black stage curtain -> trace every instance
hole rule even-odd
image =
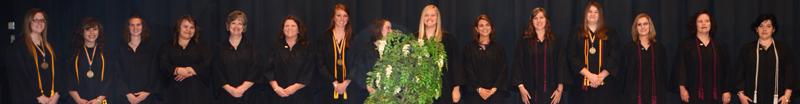
[[[192,15],[197,19],[201,40],[214,43],[222,41],[227,37],[224,24],[228,12],[234,9],[243,9],[248,15],[247,37],[257,40],[259,48],[273,42],[279,32],[281,20],[288,15],[298,16],[307,27],[309,38],[314,39],[329,27],[333,4],[339,2],[347,4],[350,10],[350,18],[356,32],[365,31],[373,20],[383,18],[390,19],[397,28],[407,28],[408,32],[416,32],[422,7],[427,3],[439,4],[444,29],[457,37],[461,44],[470,40],[472,33],[472,25],[476,16],[484,12],[491,17],[497,33],[495,40],[505,47],[507,52],[514,52],[514,48],[527,23],[532,8],[541,6],[547,9],[554,34],[561,39],[567,38],[571,31],[581,23],[583,18],[583,9],[589,0],[165,0],[10,0],[0,4],[4,8],[0,14],[2,22],[16,22],[16,30],[0,29],[0,41],[3,54],[8,50],[11,34],[20,40],[24,15],[29,8],[42,8],[47,12],[49,40],[55,45],[58,56],[67,56],[72,54],[69,48],[82,19],[89,16],[99,19],[104,27],[104,33],[108,48],[116,49],[123,39],[121,35],[128,17],[135,13],[141,15],[151,30],[151,38],[159,42],[164,42],[173,38],[176,20],[182,15]],[[639,12],[647,12],[652,16],[658,33],[657,39],[669,50],[669,65],[673,62],[674,51],[681,40],[689,36],[688,29],[689,18],[698,10],[707,9],[713,12],[713,22],[716,27],[714,37],[731,48],[725,52],[731,52],[731,59],[737,60],[738,48],[745,43],[754,41],[756,37],[750,26],[757,16],[764,13],[774,13],[778,19],[780,27],[776,33],[776,39],[788,44],[794,44],[799,37],[794,35],[800,33],[798,28],[800,12],[800,1],[794,0],[598,0],[604,7],[606,25],[619,33],[611,38],[620,43],[630,42],[630,30],[632,19]],[[508,62],[512,61],[511,53],[507,55]],[[800,45],[792,45],[796,49],[800,49]]]

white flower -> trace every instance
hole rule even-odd
[[[385,49],[386,41],[387,40],[379,40],[374,43],[377,47],[376,48],[376,49],[379,53],[379,56],[382,57],[384,49]]]
[[[408,55],[410,52],[410,48],[412,47],[408,44],[403,45],[403,49],[402,47],[403,53],[404,55]]]
[[[395,87],[394,94],[398,94],[399,93],[401,89],[399,87]]]
[[[387,65],[387,68],[385,68],[385,76],[388,78],[390,78],[392,71],[392,66],[391,65]]]

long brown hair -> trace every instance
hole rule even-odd
[[[32,25],[34,16],[38,13],[41,13],[42,15],[45,19],[45,21],[43,21],[45,25],[43,30],[40,34],[42,45],[45,47],[49,47],[51,46],[49,42],[47,40],[47,21],[46,23],[47,16],[44,10],[37,8],[31,8],[27,13],[24,19],[24,24],[23,30],[24,34],[24,40],[25,44],[28,49],[29,53],[31,53],[31,55],[36,55],[36,47],[34,42],[33,44],[32,38],[30,35],[33,31],[31,27]]]
[[[344,3],[336,3],[334,6],[331,18],[331,21],[330,26],[327,31],[330,32],[331,32],[331,36],[334,28],[335,28],[335,21],[334,19],[336,15],[336,11],[339,10],[341,10],[347,13],[348,15],[347,25],[343,28],[345,28],[345,47],[349,47],[350,42],[352,34],[352,23],[351,23],[349,15],[350,15],[349,11]]]
[[[298,30],[297,38],[296,43],[299,43],[304,46],[308,44],[305,33],[306,30],[304,25],[302,23],[296,16],[290,15],[286,17],[285,18],[282,22],[280,27],[281,27],[280,33],[276,36],[278,36],[278,42],[285,42],[286,39],[284,38],[286,37],[284,33],[284,25],[288,22],[286,21],[292,20],[297,24]]]
[[[523,38],[526,39],[532,38],[534,39],[538,39],[538,37],[536,35],[536,30],[534,24],[534,20],[533,20],[538,13],[542,13],[546,20],[545,29],[545,40],[549,40],[554,38],[551,30],[551,24],[549,20],[549,18],[547,18],[547,14],[544,8],[540,7],[536,7],[530,12],[532,13],[529,19],[530,19],[526,30],[524,33]]]
[[[585,39],[586,39],[590,38],[589,34],[591,34],[591,30],[588,27],[588,23],[586,13],[587,15],[591,7],[594,7],[598,9],[598,18],[596,26],[597,25],[598,26],[595,32],[597,37],[602,40],[607,40],[608,37],[606,33],[607,29],[605,25],[604,24],[604,14],[601,6],[598,2],[594,1],[590,1],[588,5],[585,8],[583,24],[582,25],[580,31],[578,35],[579,35]]]
[[[129,20],[127,24],[124,29],[123,36],[124,41],[126,42],[130,42],[131,41],[130,38],[131,34],[130,33],[130,29],[127,27],[130,26],[130,22],[129,21],[133,19],[137,19],[141,20],[142,28],[141,39],[147,39],[145,38],[149,37],[149,30],[144,19],[141,16],[137,15],[133,15],[127,20]]]

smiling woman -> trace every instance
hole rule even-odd
[[[75,55],[70,59],[72,67],[74,71],[73,74],[69,74],[67,87],[72,101],[77,104],[94,103],[102,103],[117,102],[107,100],[111,93],[110,86],[114,80],[110,80],[116,77],[115,71],[117,70],[117,67],[113,65],[114,61],[110,60],[106,60],[108,56],[107,51],[103,43],[103,33],[102,31],[103,27],[98,20],[91,17],[85,19],[78,35],[83,38],[75,38],[76,45],[75,50]]]

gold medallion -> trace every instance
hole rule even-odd
[[[50,63],[44,62],[40,64],[40,68],[42,69],[46,69],[44,70],[49,69],[50,65],[48,64]]]
[[[87,71],[86,76],[89,78],[93,78],[94,74],[94,73],[91,69]]]
[[[339,59],[335,62],[339,65],[344,65],[344,60],[340,59]]]
[[[591,54],[595,54],[597,51],[595,47],[591,47],[589,50],[590,55]]]

